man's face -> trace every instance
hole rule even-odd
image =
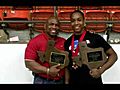
[[[57,19],[55,18],[51,18],[47,21],[49,22],[46,24],[46,33],[51,36],[57,36],[58,35],[58,31],[60,27],[59,28],[59,23]]]
[[[80,13],[76,12],[77,13],[73,13],[71,19],[71,24],[73,29],[75,33],[80,33],[81,34],[84,27],[84,21],[83,17]]]

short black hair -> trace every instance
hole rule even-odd
[[[76,13],[80,13],[82,15],[83,19],[85,19],[83,11],[79,10],[77,10],[73,11],[70,15],[70,19],[71,19],[73,14]]]
[[[48,17],[48,19],[46,21],[47,24],[50,18],[51,20],[52,18],[56,19],[59,24],[60,22],[57,16],[52,16]]]

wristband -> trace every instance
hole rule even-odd
[[[51,68],[47,68],[47,75],[49,75],[50,69]]]

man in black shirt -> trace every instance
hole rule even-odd
[[[117,59],[117,55],[115,51],[113,49],[100,35],[94,33],[88,32],[90,31],[85,30],[84,26],[85,24],[85,20],[84,13],[81,11],[77,10],[73,12],[72,12],[70,16],[70,17],[72,28],[74,31],[73,35],[72,35],[66,40],[65,45],[65,50],[69,52],[69,56],[70,62],[69,67],[68,65],[69,75],[70,75],[68,80],[69,82],[69,84],[98,84],[99,85],[103,84],[102,80],[101,75],[115,63]],[[87,65],[83,64],[82,65],[80,68],[77,64],[73,63],[73,59],[74,57],[79,55],[79,50],[78,46],[79,48],[78,42],[83,42],[81,41],[85,41],[87,42],[87,46],[91,48],[95,48],[102,47],[107,56],[108,56],[107,61],[106,63],[99,68],[97,68],[89,69]]]

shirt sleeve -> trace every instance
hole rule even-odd
[[[25,50],[25,54],[24,59],[30,60],[28,59],[32,60],[36,60],[38,58],[37,53],[37,48],[36,44],[32,41],[30,41],[27,45],[26,49]]]
[[[110,44],[109,43],[105,41],[103,37],[99,35],[97,35],[98,37],[96,40],[96,41],[99,46],[104,48],[104,51],[106,51],[110,48],[111,48]]]
[[[65,51],[69,51],[69,47],[71,43],[71,37],[70,37],[65,41],[64,45]]]

